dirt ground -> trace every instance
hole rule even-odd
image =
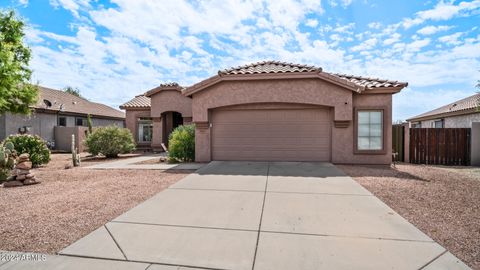
[[[480,168],[464,167],[450,167],[404,164],[397,164],[395,168],[376,166],[350,166],[344,165],[338,166],[397,212],[474,269],[480,270]]]
[[[51,162],[47,166],[32,170],[42,183],[36,185],[13,188],[0,188],[0,250],[39,252],[52,254],[59,251],[114,218],[189,174],[189,171],[126,170],[97,170],[78,168],[65,169],[65,166],[71,164],[71,154],[53,154]],[[89,158],[83,157],[82,167],[101,162],[110,161],[103,158]]]

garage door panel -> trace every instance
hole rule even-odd
[[[328,109],[319,108],[317,109],[263,109],[225,110],[213,111],[212,118],[212,159],[217,160],[261,160],[284,161],[330,161],[330,146],[331,122]]]

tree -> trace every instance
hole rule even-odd
[[[68,86],[63,89],[64,91],[65,92],[78,97],[82,97],[80,93],[80,90],[78,88],[74,88],[70,86]]]
[[[30,83],[32,71],[28,68],[31,57],[31,51],[23,42],[25,24],[22,20],[17,18],[14,11],[0,11],[0,114],[7,112],[19,114],[29,114],[31,111],[31,106],[36,103],[38,95],[38,90],[37,86]]]

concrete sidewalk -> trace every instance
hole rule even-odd
[[[111,162],[107,162],[85,167],[83,168],[90,169],[131,169],[154,170],[197,170],[207,164],[203,163],[180,163],[176,164],[168,163],[146,164],[134,164],[144,161],[155,159],[159,159],[162,155],[147,155],[149,156],[144,156],[129,158]]]
[[[70,260],[82,260],[86,264],[112,263],[111,267],[103,264],[104,269],[114,268],[121,269],[121,263],[132,264],[131,269],[142,268],[167,270],[180,269],[289,269],[413,269],[435,270],[440,269],[469,269],[467,266],[408,222],[352,179],[329,163],[239,162],[212,162],[174,185],[108,223],[65,249],[54,259],[66,264],[81,264]],[[10,268],[1,269],[32,269],[19,264],[12,264]]]

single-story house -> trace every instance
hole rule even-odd
[[[135,135],[138,144],[160,150],[161,143],[166,143],[168,136],[172,129],[181,124],[192,123],[196,124],[195,143],[195,156],[197,162],[207,162],[213,160],[323,161],[337,163],[378,164],[390,164],[392,159],[392,96],[408,85],[404,82],[393,81],[325,72],[319,67],[272,61],[266,61],[220,71],[217,75],[185,88],[174,83],[161,85],[123,104],[121,108],[126,110],[126,125]]]
[[[480,122],[480,93],[478,93],[473,95],[427,112],[408,119],[407,120],[412,128],[471,128],[473,122]]]
[[[93,127],[112,125],[116,125],[121,127],[125,127],[125,114],[121,111],[100,103],[95,103],[60,90],[56,90],[44,87],[39,87],[39,95],[37,103],[33,106],[33,110],[32,114],[27,116],[23,115],[7,113],[0,116],[0,141],[12,134],[24,133],[35,134],[45,139],[53,149],[69,151],[71,146],[71,135],[76,133],[78,150],[83,150],[83,146],[81,142],[87,129],[87,118],[90,113]]]

